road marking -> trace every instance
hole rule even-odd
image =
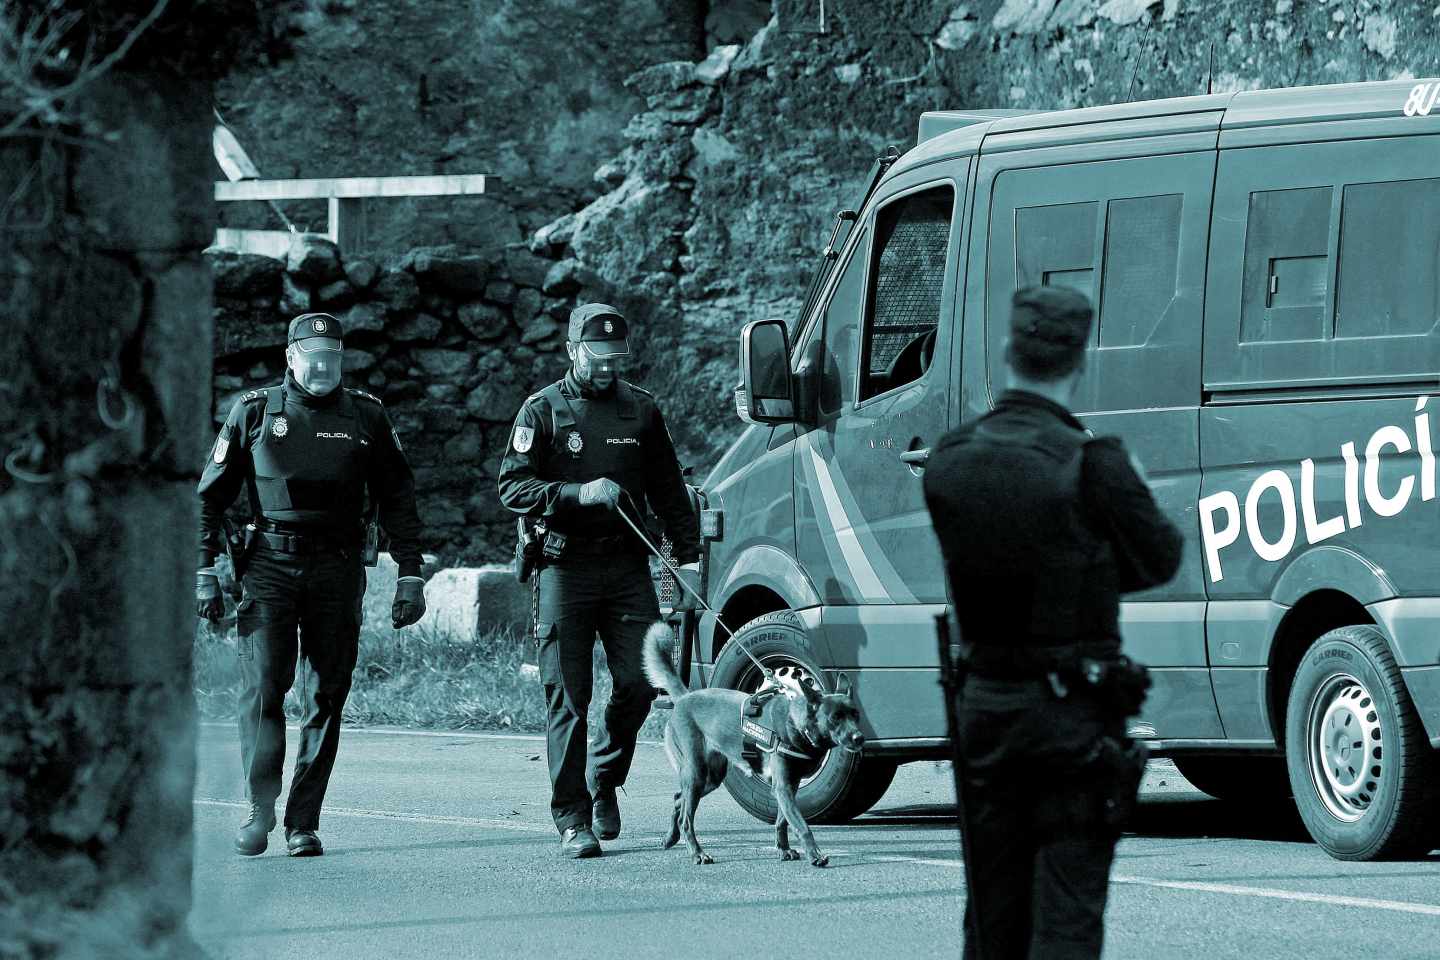
[[[1440,905],[1432,904],[1306,892],[1198,881],[1167,880],[1125,875],[1115,875],[1110,878],[1112,884],[1119,884],[1262,898],[1336,906],[1345,906],[1432,916],[1440,916]],[[958,859],[887,856],[870,856],[858,851],[856,857],[879,862],[901,862],[952,868],[963,868],[963,861]]]
[[[1255,897],[1321,904],[1329,906],[1347,906],[1433,916],[1440,916],[1440,905],[1284,890],[1197,881],[1173,881],[1120,875],[1111,877],[1112,883]]]
[[[459,816],[411,814],[392,811],[327,806],[323,809],[325,815],[379,820],[479,827],[543,834],[555,833],[554,826],[491,818],[479,818]],[[201,806],[229,807],[240,809],[248,809],[248,802],[205,797],[194,799],[194,805]]]
[[[341,727],[342,731],[346,736],[358,734],[419,737],[425,738],[488,740],[534,742],[546,742],[544,735],[516,735],[481,733],[458,731],[431,731],[381,727]],[[235,721],[201,721],[199,726],[234,730]],[[286,724],[287,731],[298,731],[300,728],[298,724]]]

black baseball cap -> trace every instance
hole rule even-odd
[[[330,338],[343,341],[343,329],[341,323],[332,315],[324,313],[307,313],[295,317],[288,326],[287,345],[302,340],[313,338]]]
[[[1076,290],[1060,286],[1031,286],[1017,290],[1012,299],[1010,330],[1012,341],[1020,345],[1028,341],[1073,347],[1086,345],[1093,318],[1093,312],[1088,298]]]
[[[568,339],[573,343],[586,343],[590,352],[600,357],[630,354],[628,341],[628,326],[623,316],[612,306],[601,303],[590,303],[575,308],[569,316]]]

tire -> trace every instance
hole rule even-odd
[[[897,764],[892,760],[831,750],[819,762],[794,764],[800,781],[796,802],[804,819],[811,824],[843,823],[864,813],[880,800],[895,776]],[[751,692],[759,686],[763,675],[742,649],[742,645],[771,670],[790,669],[816,679],[824,690],[831,689],[822,669],[811,651],[809,640],[798,617],[788,610],[764,614],[741,627],[717,658],[710,686]],[[778,810],[767,782],[731,770],[726,777],[725,787],[743,809],[764,822],[774,823]]]
[[[1313,839],[1332,857],[1343,860],[1391,859],[1428,852],[1436,835],[1434,812],[1440,793],[1435,756],[1383,634],[1371,625],[1341,627],[1324,634],[1309,648],[1296,671],[1287,706],[1285,737],[1289,775],[1299,813]]]
[[[1196,788],[1220,800],[1264,803],[1290,799],[1292,793],[1286,762],[1283,757],[1263,757],[1224,755],[1195,755],[1173,757],[1174,762],[1180,773]]]

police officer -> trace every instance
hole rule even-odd
[[[562,857],[596,857],[601,851],[591,823],[605,840],[618,838],[622,824],[615,790],[626,781],[638,733],[655,695],[640,666],[643,635],[659,615],[645,547],[620,515],[623,511],[639,525],[646,502],[665,524],[680,571],[692,588],[698,586],[699,529],[668,432],[653,395],[619,377],[630,351],[626,321],[614,307],[594,302],[574,309],[569,320],[567,349],[572,365],[565,377],[527,399],[516,419],[498,477],[500,499],[509,510],[545,525],[545,555],[535,583],[535,640],[548,709],[547,744],[554,821],[561,834]],[[601,736],[591,757],[587,784],[587,716],[591,698],[593,646],[598,630],[614,685]]]
[[[1005,354],[1010,384],[990,412],[947,434],[936,446],[926,466],[923,489],[942,551],[967,667],[958,719],[962,822],[969,878],[964,956],[970,959],[1100,957],[1109,871],[1124,815],[1133,803],[1144,763],[1143,750],[1126,739],[1125,716],[1138,711],[1149,678],[1119,654],[1118,595],[1160,584],[1173,577],[1181,559],[1182,535],[1158,510],[1138,465],[1116,438],[1093,438],[1067,408],[1083,372],[1092,312],[1086,297],[1067,288],[1031,287],[1014,294]]]
[[[297,652],[313,673],[313,688],[305,684],[304,715],[284,823],[290,856],[320,856],[324,849],[317,835],[320,810],[337,751],[342,712],[356,663],[365,577],[362,560],[367,495],[389,537],[399,573],[391,620],[396,629],[416,622],[424,613],[421,536],[411,468],[380,400],[363,391],[341,387],[343,330],[335,317],[316,312],[297,317],[289,325],[284,383],[244,394],[231,408],[199,483],[201,510],[197,606],[199,616],[218,622],[224,610],[212,563],[225,546],[223,515],[243,487],[247,490],[255,523],[237,616],[237,647],[244,679],[239,705],[240,749],[250,813],[234,839],[236,852],[250,857],[264,852],[276,823],[274,806],[281,784],[285,742],[283,700],[295,679]]]

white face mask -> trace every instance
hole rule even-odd
[[[308,392],[316,396],[325,396],[337,388],[342,380],[343,350],[340,340],[320,337],[295,341],[287,349],[287,361],[289,368],[297,383]]]

